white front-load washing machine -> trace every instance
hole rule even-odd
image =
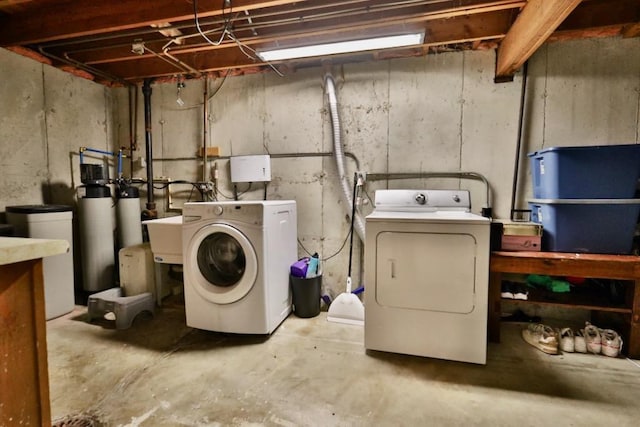
[[[488,278],[490,250],[490,219],[470,213],[470,199],[468,191],[456,190],[378,190],[375,195],[375,211],[366,218],[365,259],[365,347],[369,349],[482,364],[486,364],[487,332]]]
[[[291,264],[297,260],[297,214],[295,201],[238,201],[186,203],[183,209],[183,264],[186,322],[188,326],[209,331],[248,334],[271,334],[291,312],[291,295],[289,283],[289,272]]]

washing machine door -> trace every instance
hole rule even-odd
[[[256,282],[258,267],[257,257],[253,246],[247,237],[237,229],[228,225],[214,223],[201,228],[192,238],[187,249],[185,268],[189,268],[192,279],[191,284],[204,299],[217,304],[228,304],[236,302],[247,295]]]

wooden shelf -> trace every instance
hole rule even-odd
[[[520,305],[535,304],[574,309],[584,309],[596,312],[610,312],[624,314],[628,320],[624,337],[627,344],[625,351],[632,358],[640,358],[640,257],[629,255],[588,254],[541,252],[510,252],[499,251],[491,253],[489,283],[488,337],[490,341],[500,342],[500,332],[501,304],[505,301]],[[552,276],[571,276],[589,278],[622,280],[624,288],[624,303],[617,304],[616,301],[611,301],[609,293],[586,288],[574,287],[570,293],[553,293],[543,289],[530,290],[528,300],[502,299],[500,293],[503,273],[540,274]]]
[[[607,302],[608,297],[605,293],[599,294],[588,289],[575,288],[571,292],[563,293],[555,293],[540,289],[529,289],[528,300],[521,300],[506,298],[502,298],[503,302],[513,303],[519,305],[534,304],[575,309],[580,309],[627,314],[631,314],[632,310],[629,306]]]

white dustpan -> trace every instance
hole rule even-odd
[[[364,326],[364,306],[356,294],[351,293],[351,278],[347,277],[347,288],[346,292],[342,293],[330,304],[327,315],[327,320],[333,322],[350,324]]]

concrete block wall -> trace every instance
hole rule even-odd
[[[0,143],[0,212],[4,212],[6,206],[30,204],[63,204],[74,205],[76,189],[80,184],[79,148],[83,146],[111,150],[114,145],[114,135],[112,127],[111,89],[26,58],[0,48]],[[105,160],[101,157],[93,159],[88,156],[86,162],[100,162]]]
[[[369,173],[390,172],[474,171],[485,175],[492,185],[494,217],[505,219],[510,215],[522,73],[511,83],[493,84],[495,51],[468,51],[343,66],[335,69],[344,150],[356,156],[360,169]],[[219,147],[223,156],[272,153],[272,180],[267,187],[268,198],[293,199],[298,202],[299,239],[306,249],[328,256],[339,250],[347,235],[349,223],[341,197],[334,160],[320,154],[333,151],[332,133],[321,68],[301,70],[281,78],[273,73],[210,80],[206,144]],[[80,180],[73,152],[82,145],[113,150],[129,144],[129,91],[125,88],[111,89],[71,76],[0,49],[1,99],[16,99],[15,106],[3,101],[0,113],[1,210],[9,204],[67,201]],[[615,38],[556,43],[543,46],[530,61],[516,208],[532,195],[526,153],[548,146],[639,143],[640,39]],[[202,161],[194,157],[203,142],[204,80],[188,80],[180,95],[186,105],[178,106],[176,83],[154,84],[152,99],[154,177],[203,181]],[[365,190],[371,199],[378,188],[469,188],[473,198],[473,210],[477,212],[485,205],[484,186],[476,181],[441,179],[369,181]],[[325,283],[339,293],[346,283],[348,246],[339,255],[325,263]],[[211,167],[216,167],[220,200],[234,196],[226,157],[208,162],[204,180],[212,180]],[[144,114],[141,91],[135,113],[135,137],[139,148],[134,158],[144,157]],[[262,184],[237,186],[242,200],[263,198]],[[176,188],[176,207],[189,198],[200,201],[198,192],[187,185]],[[360,284],[362,247],[357,241],[353,283]],[[166,211],[164,190],[154,191],[161,216],[178,214]],[[136,161],[133,168],[125,167],[125,176],[146,177]],[[277,157],[289,153],[318,153],[317,157]],[[57,183],[63,185],[44,196],[40,188]],[[357,169],[354,160],[345,161],[349,176]],[[370,203],[361,209],[365,215],[372,209]]]
[[[0,210],[4,212],[4,206],[11,205],[40,203],[44,200],[43,185],[47,183],[49,175],[48,166],[48,145],[46,137],[45,100],[43,85],[43,69],[42,65],[5,50],[0,50],[0,100],[0,167],[1,171],[0,176]]]

